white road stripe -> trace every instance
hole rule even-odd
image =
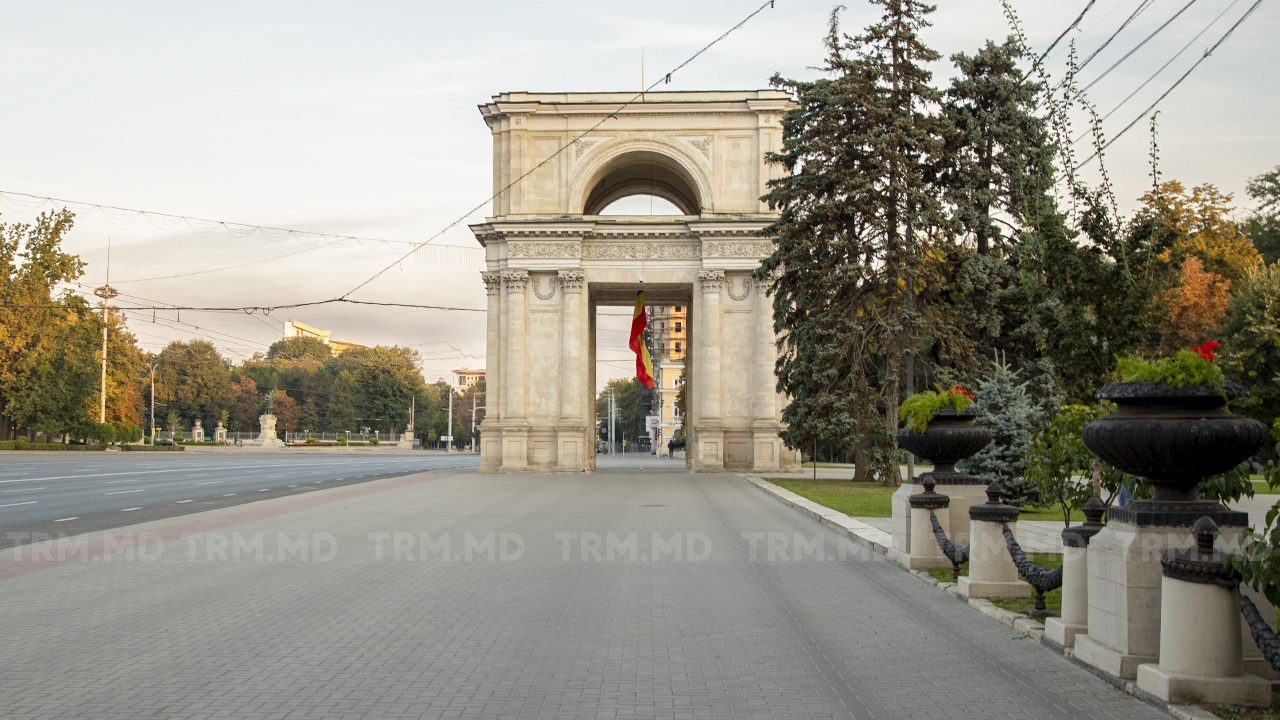
[[[54,522],[61,522],[73,520],[78,519],[78,515],[77,517],[72,517],[54,520]]]
[[[37,488],[25,488],[15,489],[0,491],[0,493],[4,493],[26,491],[31,491],[47,489],[44,487],[39,487]]]
[[[12,504],[0,505],[0,508],[11,507],[38,503],[38,501],[27,501],[29,502],[14,503]]]
[[[189,499],[188,500],[178,501],[177,501],[172,504],[180,504],[192,502],[192,501],[193,500]]]
[[[123,491],[107,492],[106,495],[127,494],[131,493],[144,492],[146,489],[135,489],[137,490]]]
[[[122,512],[127,512],[134,511],[142,508],[138,507],[134,507],[132,508],[123,509]]]

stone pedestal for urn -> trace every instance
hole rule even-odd
[[[910,529],[911,545],[910,552],[904,563],[911,569],[949,566],[951,562],[944,554],[934,534],[931,515],[936,516],[945,535],[950,533],[949,512],[950,497],[934,492],[935,485],[930,478],[926,476],[923,484],[924,492],[911,495],[908,499],[910,507]]]
[[[258,438],[252,440],[244,441],[243,446],[248,447],[271,448],[285,448],[285,443],[277,438],[275,429],[276,421],[276,417],[271,414],[266,414],[259,417],[260,427],[260,433]]]
[[[221,443],[226,441],[227,432],[222,422],[220,420],[214,430],[214,442]]]
[[[1087,551],[1088,597],[1087,634],[1077,635],[1074,658],[1121,679],[1135,679],[1139,665],[1160,661],[1163,576],[1160,557],[1165,550],[1187,547],[1191,542],[1190,525],[1204,515],[1213,520],[1220,529],[1225,547],[1235,546],[1248,521],[1247,514],[1195,496],[1194,487],[1203,477],[1227,471],[1256,451],[1266,439],[1267,427],[1258,421],[1229,414],[1224,397],[1247,397],[1247,390],[1230,382],[1222,388],[1204,385],[1172,388],[1163,382],[1110,383],[1097,396],[1117,403],[1118,412],[1085,426],[1082,439],[1095,454],[1123,471],[1150,479],[1155,497],[1108,510],[1106,527],[1090,541]]]
[[[969,543],[969,506],[986,500],[984,485],[977,479],[955,470],[955,463],[976,453],[991,441],[990,430],[972,425],[973,419],[982,413],[973,405],[960,414],[952,407],[940,408],[923,433],[904,429],[898,430],[898,446],[934,463],[934,470],[914,478],[911,483],[905,483],[892,495],[892,545],[888,553],[889,558],[910,568],[931,567],[930,562],[914,556],[913,547],[929,547],[925,544],[913,544],[912,515],[908,498],[923,492],[926,477],[935,484],[939,492],[950,498],[949,506],[937,513],[940,523],[951,535],[950,540],[961,545]],[[929,542],[933,542],[931,526],[926,526]]]
[[[1104,528],[1102,521],[1105,509],[1098,497],[1092,497],[1084,506],[1086,521],[1082,524],[1064,529],[1061,534],[1064,549],[1061,612],[1060,617],[1045,619],[1045,637],[1063,647],[1074,647],[1076,635],[1087,632],[1088,607],[1088,574],[1087,551],[1091,538]]]
[[[1137,676],[1138,688],[1171,703],[1211,703],[1263,707],[1271,705],[1271,682],[1245,672],[1242,660],[1242,640],[1237,583],[1222,565],[1223,554],[1213,548],[1218,529],[1211,519],[1204,516],[1191,527],[1196,546],[1186,550],[1169,550],[1163,553],[1161,563],[1163,571],[1159,663],[1139,665]]]
[[[203,428],[200,420],[196,419],[193,424],[191,435],[191,440],[194,442],[204,442],[205,437]]]
[[[958,588],[961,595],[971,598],[1010,597],[1031,597],[1032,587],[1020,579],[1003,534],[1003,527],[1006,523],[1016,536],[1016,524],[1019,513],[1018,508],[1002,503],[1002,490],[998,483],[993,482],[986,488],[987,502],[969,507],[970,527],[969,574],[959,579]]]

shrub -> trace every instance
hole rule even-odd
[[[374,436],[369,439],[367,444],[373,446],[377,446],[379,443],[378,437]]]
[[[1220,386],[1225,380],[1222,370],[1214,363],[1213,350],[1219,345],[1212,341],[1196,348],[1179,350],[1173,357],[1164,357],[1153,360],[1146,360],[1136,357],[1122,357],[1117,361],[1116,375],[1122,382],[1145,381],[1164,381],[1171,387],[1179,387],[1206,384]]]
[[[992,434],[992,442],[976,454],[957,463],[957,469],[975,476],[985,484],[998,481],[1004,491],[1005,502],[1017,506],[1042,504],[1038,483],[1025,477],[1026,459],[1034,435],[1048,425],[1044,409],[1028,396],[1028,382],[1019,383],[1019,374],[1004,363],[997,362],[991,376],[978,385],[975,402],[984,413],[973,420],[975,425],[988,428]]]
[[[957,413],[963,412],[973,401],[973,395],[958,385],[944,393],[940,391],[935,393],[923,392],[912,395],[901,404],[899,411],[901,416],[907,418],[906,428],[918,432],[924,432],[938,410],[944,407],[954,407]]]

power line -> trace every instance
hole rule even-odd
[[[1143,0],[1135,10],[1106,41],[1085,59],[1076,69],[1078,71],[1086,66],[1100,53],[1135,19],[1143,12],[1153,4],[1154,0]]]
[[[1113,138],[1075,168],[1077,170],[1099,155],[1113,144],[1175,89],[1206,59],[1250,16],[1263,0],[1257,0],[1236,23],[1211,47],[1171,86],[1159,97]]]
[[[762,5],[724,33],[695,53],[679,65],[613,111],[587,130],[578,135],[535,166],[481,202],[417,247],[425,246],[459,224],[528,177],[609,120],[616,118],[618,114],[634,103],[658,85],[669,83],[672,75],[682,69],[710,48],[738,29],[765,9],[773,7],[775,0],[767,0]],[[375,280],[414,252],[416,248],[381,270],[340,297],[344,299]],[[1089,0],[1089,6],[1093,5],[1096,0]]]
[[[211,232],[221,227],[234,237],[241,238],[257,232],[269,241],[277,242],[291,235],[300,241],[330,240],[329,245],[344,245],[354,241],[364,247],[367,242],[389,246],[398,245],[411,245],[416,249],[424,245],[410,241],[334,234],[195,217],[155,211],[144,210],[43,196],[14,191],[0,190],[0,199],[7,205],[11,202],[17,205],[22,211],[31,212],[47,204],[73,209],[88,208],[88,213],[98,209],[108,221],[118,225],[131,223],[141,217],[147,219],[156,229],[171,230],[184,222],[192,231],[203,234]],[[126,219],[116,220],[111,217],[111,212],[124,213],[133,216]],[[480,248],[457,246],[446,246],[469,252],[479,252]],[[18,198],[26,198],[30,201],[39,201],[34,204],[20,202]],[[164,225],[155,222],[161,218],[165,220]]]
[[[1194,4],[1198,0],[1190,0],[1187,4],[1150,34],[1110,67],[1095,79],[1080,92],[1085,93],[1135,53],[1149,41],[1162,31],[1170,24]]]
[[[277,310],[319,306],[338,303],[375,306],[398,307],[447,311],[480,312],[487,312],[486,308],[470,308],[417,304],[364,301],[340,298],[326,300],[266,306],[243,306],[233,307],[169,305],[139,306],[132,309],[139,310],[181,310],[203,312],[235,312],[268,314]],[[91,310],[91,307],[61,304],[43,304],[39,305],[17,304],[0,304],[0,307],[22,309],[56,309]]]

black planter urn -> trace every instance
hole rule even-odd
[[[898,446],[934,463],[934,470],[912,479],[914,484],[923,484],[925,478],[938,485],[959,485],[982,484],[980,480],[955,470],[954,463],[977,453],[991,441],[992,435],[989,429],[973,425],[973,419],[982,414],[974,404],[959,414],[952,406],[939,409],[923,433],[907,429],[897,430]]]
[[[1200,516],[1209,516],[1220,526],[1247,526],[1247,513],[1231,511],[1219,502],[1197,498],[1193,489],[1203,477],[1224,473],[1252,455],[1267,440],[1268,428],[1259,421],[1231,414],[1226,408],[1226,400],[1248,396],[1248,390],[1232,382],[1220,388],[1210,385],[1171,387],[1165,382],[1140,381],[1108,384],[1096,396],[1116,403],[1118,412],[1084,426],[1082,440],[1097,456],[1127,473],[1147,478],[1155,488],[1152,500],[1135,500],[1126,507],[1108,509],[1107,519],[1139,526],[1190,527]]]

